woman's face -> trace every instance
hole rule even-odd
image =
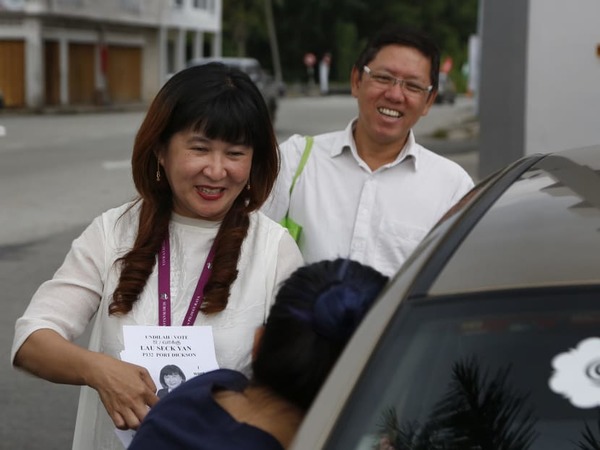
[[[179,374],[175,373],[170,373],[172,374],[166,374],[164,377],[164,381],[168,388],[172,389],[178,386],[182,383],[182,378]]]
[[[179,132],[173,135],[166,150],[158,158],[164,170],[174,196],[173,201],[175,212],[183,216],[213,221],[222,220],[240,193],[248,184],[252,162],[253,149],[245,145],[209,139],[199,132],[189,130]]]

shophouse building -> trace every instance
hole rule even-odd
[[[49,106],[94,105],[115,105],[148,102],[153,98],[169,74],[184,67],[187,60],[208,55],[220,56],[221,48],[222,0],[0,0],[0,89],[6,108],[41,108]]]

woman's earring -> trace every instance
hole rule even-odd
[[[250,183],[248,182],[247,186],[246,187],[247,190],[250,191],[251,187]]]
[[[156,181],[159,182],[160,182],[161,178],[160,169],[160,164],[157,165],[156,176]]]

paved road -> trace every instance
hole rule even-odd
[[[134,135],[144,115],[140,111],[105,114],[18,116],[0,115],[0,123],[6,134],[0,137],[0,285],[2,290],[0,324],[0,392],[0,448],[62,450],[70,447],[77,403],[78,387],[55,385],[14,371],[9,365],[9,352],[12,339],[14,322],[22,313],[39,284],[51,276],[62,260],[70,243],[95,216],[107,208],[123,203],[134,195],[129,170],[129,158]],[[343,127],[355,114],[355,102],[351,97],[332,96],[283,99],[276,124],[277,137],[281,140],[293,133],[312,134]],[[418,138],[462,164],[473,175],[477,160],[471,140],[439,141],[428,137],[440,130],[454,129],[472,114],[472,106],[468,100],[460,98],[455,107],[436,105],[415,130]],[[85,343],[85,336],[79,341]]]

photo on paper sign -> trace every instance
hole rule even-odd
[[[158,376],[159,381],[160,385],[156,393],[159,398],[161,399],[169,393],[181,385],[186,381],[186,376],[180,367],[174,364],[166,364],[161,370]]]

